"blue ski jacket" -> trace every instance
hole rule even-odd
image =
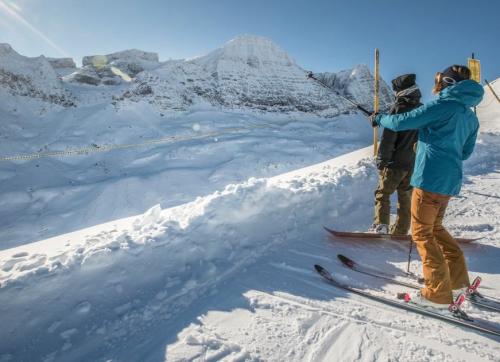
[[[479,127],[479,122],[471,107],[478,105],[483,98],[484,90],[482,86],[473,80],[464,80],[446,88],[439,93],[438,99],[406,113],[391,115],[379,115],[374,119],[377,124],[395,131],[418,129],[419,133],[417,151],[411,185],[429,192],[453,196],[460,192],[462,181],[462,162],[470,157],[474,148]]]

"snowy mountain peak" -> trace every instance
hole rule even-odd
[[[49,62],[43,55],[36,57],[28,57],[21,55],[14,50],[9,44],[4,43],[0,45],[0,69],[6,72],[10,72],[14,74],[31,74],[38,73],[41,77],[48,78],[57,78],[57,76]]]
[[[371,73],[368,66],[365,64],[359,64],[352,68],[351,71],[351,76],[358,76],[356,77],[370,75],[371,77]]]
[[[11,72],[0,79],[0,90],[7,88],[16,96],[26,96],[46,100],[57,99],[50,95],[65,95],[74,99],[78,104],[105,103],[118,107],[127,102],[146,102],[157,108],[160,112],[186,110],[194,105],[208,105],[220,108],[252,110],[262,112],[293,112],[310,113],[326,117],[332,117],[352,111],[352,106],[339,97],[339,93],[365,105],[372,104],[373,78],[367,66],[361,65],[343,72],[325,74],[325,81],[332,90],[308,78],[307,73],[279,46],[269,39],[253,35],[241,35],[229,41],[219,48],[203,56],[187,60],[177,60],[160,63],[157,53],[133,49],[102,55],[92,55],[82,58],[82,68],[75,68],[72,59],[38,57],[30,58],[19,55],[8,45],[1,45],[0,50],[5,56],[0,57],[0,72]],[[381,102],[385,104],[391,101],[390,93],[382,80]],[[10,74],[23,74],[24,85],[19,85],[19,79]]]
[[[290,66],[295,64],[288,54],[280,47],[275,43],[268,39],[263,37],[252,35],[241,35],[229,41],[220,48],[213,51],[206,55],[190,60],[204,66],[217,68],[221,65],[226,68],[231,67],[241,68],[243,66],[248,66],[254,68],[260,68],[272,66]]]
[[[253,60],[258,60],[261,62],[271,62],[275,63],[278,62],[285,65],[291,65],[295,63],[286,52],[274,42],[267,38],[253,35],[243,35],[235,38],[226,43],[222,48],[224,56],[230,58]]]

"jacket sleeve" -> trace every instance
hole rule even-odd
[[[462,153],[462,160],[467,160],[471,155],[474,149],[476,142],[479,126],[476,126],[475,130],[471,133],[467,139],[465,144],[464,145]]]
[[[450,108],[451,108],[444,103],[435,101],[417,108],[409,112],[392,115],[381,115],[377,116],[376,121],[379,125],[390,129],[394,131],[400,131],[424,128],[432,123],[446,119],[448,115],[451,115]]]

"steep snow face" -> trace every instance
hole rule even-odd
[[[344,70],[337,73],[323,73],[316,75],[320,80],[343,95],[353,100],[369,109],[371,109],[373,103],[374,87],[374,78],[369,69],[366,65],[357,65],[352,69]],[[392,101],[392,93],[389,87],[385,81],[381,78],[380,83],[380,104],[382,109],[388,108]]]
[[[0,93],[3,97],[14,96],[29,97],[59,105],[66,106],[74,105],[71,94],[65,89],[64,85],[48,60],[43,56],[33,58],[29,58],[21,55],[14,51],[10,45],[6,44],[0,44]]]
[[[194,103],[203,102],[228,108],[249,108],[269,112],[308,112],[329,117],[347,112],[353,108],[334,92],[307,78],[307,72],[296,64],[285,51],[268,39],[252,36],[242,36],[232,40],[220,48],[204,56],[184,61],[171,61],[164,64],[158,71],[141,75],[140,82],[153,84],[154,102],[168,108],[173,103],[178,105],[181,109]]]

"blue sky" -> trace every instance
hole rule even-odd
[[[386,81],[402,73],[415,72],[425,96],[429,98],[435,72],[455,63],[464,63],[473,50],[482,63],[483,78],[492,79],[500,77],[500,44],[497,37],[500,29],[500,0],[421,0],[415,1],[393,0],[281,0],[122,0],[0,0],[0,42],[8,42],[23,55],[72,56],[79,63],[83,55],[100,54],[131,48],[158,52],[161,59],[190,57],[207,53],[239,34],[255,34],[270,38],[281,46],[305,69],[316,71],[338,71],[363,62],[373,68],[373,48],[378,47],[381,52],[381,72]]]

